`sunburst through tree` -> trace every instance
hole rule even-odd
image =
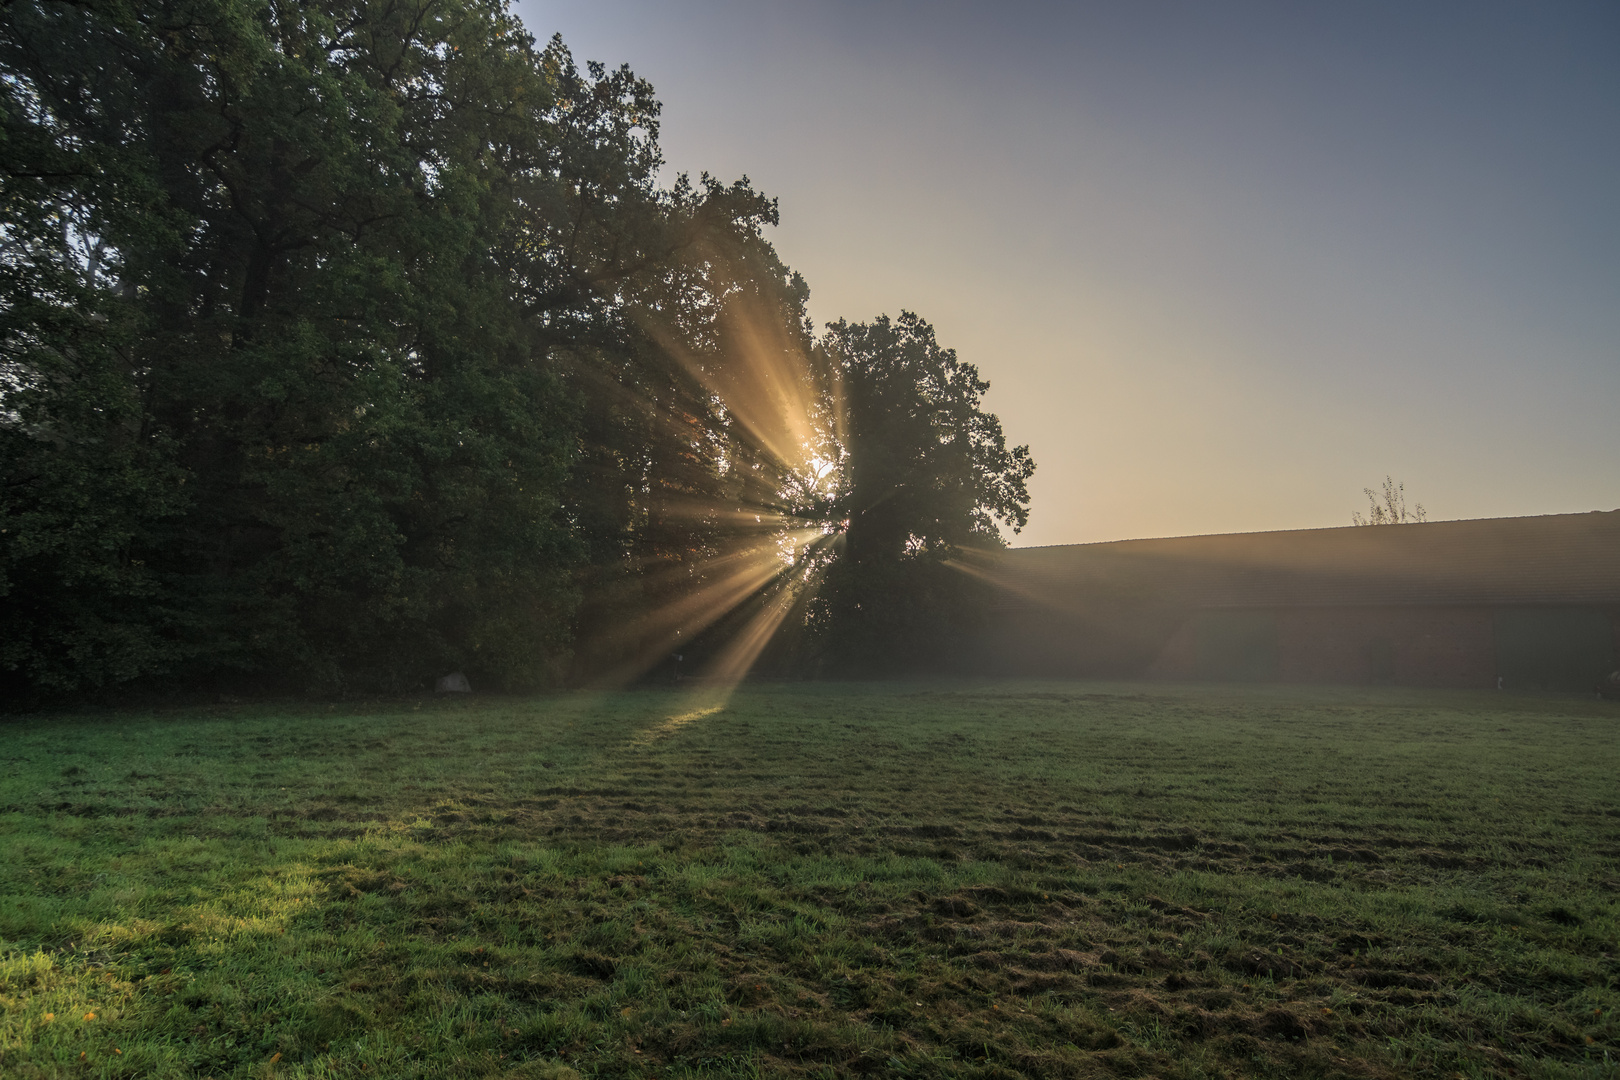
[[[997,419],[980,408],[987,384],[973,367],[938,345],[932,327],[913,313],[863,324],[836,323],[817,341],[803,319],[803,289],[767,293],[734,277],[697,333],[667,312],[640,310],[636,321],[699,392],[688,399],[700,405],[671,426],[688,430],[684,454],[707,465],[702,484],[643,491],[644,520],[686,524],[692,546],[642,569],[638,581],[650,601],[640,613],[586,644],[589,654],[614,658],[592,674],[598,682],[619,683],[663,666],[721,688],[740,681],[773,643],[787,639],[778,662],[789,669],[860,673],[923,667],[945,660],[972,626],[981,591],[955,558],[966,549],[1001,546],[1001,525],[1016,531],[1028,520],[1027,481],[1035,468],[1027,447],[1008,448]]]
[[[72,3],[31,0],[0,6],[0,173],[7,195],[0,222],[0,589],[0,695],[69,694],[136,683],[238,692],[412,692],[453,670],[492,690],[634,680],[681,654],[711,678],[736,679],[767,651],[852,669],[889,654],[898,635],[926,644],[946,589],[932,576],[953,546],[1000,542],[994,520],[1018,528],[1027,510],[1028,454],[1003,447],[998,423],[978,408],[985,385],[914,317],[835,326],[818,338],[806,316],[807,287],[766,240],[778,207],[746,180],[661,179],[657,98],[627,67],[578,66],[560,40],[538,45],[500,0]]]

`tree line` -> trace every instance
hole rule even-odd
[[[974,620],[974,588],[944,565],[957,547],[993,545],[1027,521],[1032,460],[980,406],[987,384],[914,314],[814,329],[805,314],[809,290],[764,237],[778,206],[746,180],[660,179],[659,102],[628,67],[578,66],[559,38],[539,45],[497,0],[16,0],[0,8],[0,681],[8,697],[105,693],[136,686],[400,692],[450,669],[507,690],[645,673],[673,650],[712,651],[751,606],[778,605],[766,660],[784,671],[872,672],[928,663]]]

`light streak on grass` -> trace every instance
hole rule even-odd
[[[721,712],[725,706],[725,701],[718,704],[697,707],[670,717],[663,722],[637,735],[631,742],[632,746],[646,746],[675,733],[687,725]],[[728,701],[730,695],[727,691],[724,695]]]

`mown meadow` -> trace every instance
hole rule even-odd
[[[5,1077],[1239,1077],[1608,1077],[1620,1071],[1620,706],[1595,700],[1434,691],[941,682],[745,686],[728,698],[713,689],[11,717],[0,730],[0,1071]]]

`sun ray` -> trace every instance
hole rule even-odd
[[[631,747],[644,747],[676,733],[685,726],[723,711],[731,696],[727,693],[724,700],[714,704],[700,704],[684,712],[670,716],[663,722],[643,731],[631,740]]]
[[[840,402],[842,395],[832,374],[819,371],[804,348],[790,336],[779,311],[762,301],[732,296],[718,318],[718,338],[727,345],[719,351],[700,354],[685,343],[664,315],[646,310],[637,313],[638,323],[688,375],[717,398],[757,446],[788,471],[804,472],[824,436],[817,426],[824,396]]]
[[[607,601],[586,646],[597,685],[619,685],[640,677],[703,640],[700,677],[711,689],[740,683],[793,611],[802,614],[799,597],[815,585],[807,560],[829,541],[829,528],[822,518],[836,479],[843,393],[836,367],[823,371],[784,306],[742,284],[725,285],[724,270],[716,272],[723,300],[701,335],[681,326],[667,309],[642,308],[633,312],[638,326],[708,399],[723,432],[707,442],[694,432],[712,430],[695,416],[687,416],[619,381],[610,367],[584,366],[606,394],[680,442],[694,438],[695,460],[715,470],[726,494],[652,488],[632,497],[638,516],[652,526],[692,530],[688,547],[668,546],[602,569],[609,581],[628,571],[616,600]],[[627,618],[614,618],[614,605],[641,611]]]
[[[623,560],[599,564],[588,633],[581,634],[581,667],[595,686],[620,685],[645,676],[675,656],[674,672],[697,668],[707,686],[734,685],[746,676],[792,613],[804,614],[798,598],[814,588],[814,562],[834,531],[824,520],[837,488],[844,422],[841,371],[815,351],[792,303],[759,287],[755,273],[731,271],[723,253],[710,253],[701,270],[715,305],[692,312],[666,303],[631,306],[630,317],[667,362],[659,379],[639,388],[610,362],[580,365],[591,386],[687,454],[680,465],[630,493],[629,530],[645,529],[656,539],[627,551]],[[610,465],[610,482],[624,482]]]
[[[698,561],[695,571],[672,567],[663,569],[664,576],[685,576],[698,571],[712,580],[665,603],[620,630],[617,636],[630,655],[598,679],[611,686],[640,676],[732,612],[778,578],[788,569],[777,545],[778,540],[804,544],[822,535],[818,529],[804,528],[773,534],[766,543],[756,539],[748,546],[724,555]]]
[[[677,494],[664,496],[648,502],[648,512],[669,521],[690,522],[706,522],[734,530],[768,532],[790,527],[805,527],[810,524],[806,520],[779,509],[761,505],[738,505],[704,497]]]
[[[820,568],[813,568],[809,578],[794,587],[794,571],[806,565],[816,549],[834,543],[837,538],[822,534],[808,540],[794,561],[778,577],[776,590],[756,590],[751,598],[757,608],[702,669],[686,696],[686,708],[637,736],[632,745],[645,746],[671,735],[691,724],[722,712],[784,621],[803,610],[804,604],[819,583]]]

